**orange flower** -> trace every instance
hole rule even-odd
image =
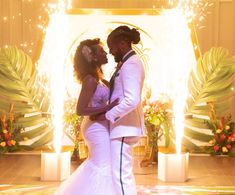
[[[230,136],[228,138],[228,142],[231,142],[233,138],[234,137]]]
[[[6,142],[1,142],[0,144],[3,148],[4,147],[6,146]]]
[[[2,132],[5,134],[8,133],[8,132],[5,128]]]
[[[14,146],[16,143],[16,141],[15,140],[11,140],[12,145]]]

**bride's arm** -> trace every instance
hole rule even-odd
[[[76,113],[79,115],[95,115],[101,113],[103,113],[110,109],[115,105],[113,104],[111,104],[100,107],[89,107],[89,103],[95,91],[97,86],[97,82],[94,77],[93,77],[89,75],[85,77],[82,83],[82,87],[78,100],[77,104]]]

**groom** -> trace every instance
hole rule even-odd
[[[127,26],[120,26],[109,34],[107,41],[110,53],[114,56],[116,62],[120,63],[110,81],[110,102],[111,102],[118,98],[120,100],[118,105],[114,107],[105,114],[106,119],[109,121],[110,127],[111,148],[113,179],[118,195],[133,195],[137,194],[133,172],[133,167],[132,146],[138,142],[143,133],[144,122],[143,117],[143,113],[141,105],[141,94],[145,75],[143,65],[139,57],[132,49],[132,44],[137,44],[140,40],[140,33],[135,28],[131,29]]]

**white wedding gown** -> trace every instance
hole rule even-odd
[[[89,120],[89,117],[85,117],[82,123],[81,128],[82,133],[85,141],[88,146],[89,153],[88,157],[77,169],[67,180],[62,183],[56,191],[54,195],[115,195],[115,193],[112,181],[111,168],[110,141],[107,121],[95,122]],[[103,105],[107,103],[109,95],[109,88],[102,84],[98,84],[95,92],[89,105],[93,107],[98,107]]]

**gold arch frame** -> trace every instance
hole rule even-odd
[[[72,15],[89,15],[93,14],[100,15],[145,15],[159,15],[163,12],[162,11],[161,9],[69,9],[71,10],[66,10],[65,14]],[[193,22],[191,23],[188,24],[188,25],[191,30],[191,38],[193,45],[195,55],[196,59],[200,58],[201,57],[201,53],[196,32],[195,26]],[[43,42],[45,34],[43,34],[38,45],[36,53],[35,51],[35,56],[33,60],[35,62],[37,62],[40,56],[43,44]],[[47,26],[49,22],[49,17],[47,22]]]

